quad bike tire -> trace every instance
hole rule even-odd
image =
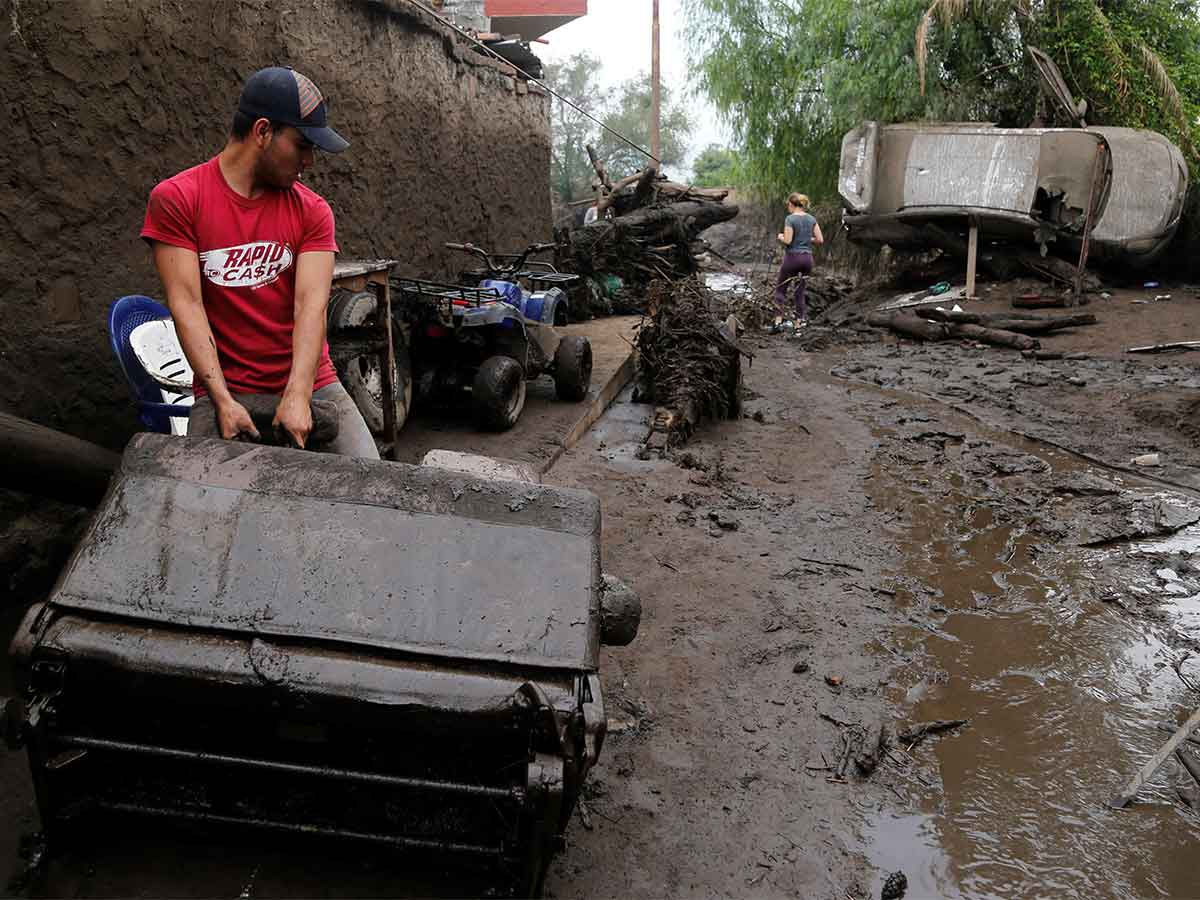
[[[583,400],[589,391],[593,366],[592,350],[588,339],[577,335],[571,335],[561,339],[555,352],[554,365],[554,378],[557,397],[563,401],[577,402]]]
[[[382,360],[374,353],[362,355],[351,360],[340,374],[344,386],[361,412],[369,430],[376,435],[382,434],[384,425],[383,404]],[[378,303],[375,294],[369,291],[352,292],[343,290],[335,293],[331,300],[328,318],[330,331],[369,324],[376,316]],[[410,354],[401,329],[392,327],[395,362],[392,381],[396,387],[395,418],[397,431],[402,428],[412,407],[413,389]]]
[[[510,357],[497,355],[487,358],[480,366],[475,376],[472,387],[472,405],[475,418],[479,425],[488,430],[503,431],[512,427],[519,418],[526,399],[526,384],[523,370],[519,363]]]

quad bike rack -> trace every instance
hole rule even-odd
[[[500,301],[504,299],[497,290],[451,284],[421,279],[402,277],[392,277],[389,282],[401,300],[419,301],[427,309],[435,310],[445,324],[449,324],[455,315],[462,316],[462,310],[468,308],[478,308],[486,304]]]

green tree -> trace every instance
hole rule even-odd
[[[582,112],[556,98],[552,98],[551,186],[554,193],[565,203],[591,196],[590,181],[594,171],[586,153],[586,145],[597,141],[600,128]],[[593,117],[603,120],[610,97],[610,91],[601,87],[599,80],[600,60],[587,53],[579,53],[562,62],[546,66],[543,80],[558,93],[568,98]]]
[[[645,150],[650,150],[650,127],[651,95],[649,74],[643,73],[619,85],[605,122],[611,129]],[[684,105],[676,99],[674,92],[668,86],[662,85],[660,127],[662,168],[677,167],[682,164],[688,149],[687,141],[692,129],[692,121]],[[613,180],[635,173],[645,167],[649,160],[645,154],[609,131],[603,131],[597,150]]]
[[[737,181],[737,156],[731,149],[715,144],[710,144],[696,158],[693,163],[693,184],[702,187],[729,187]]]
[[[777,200],[793,189],[819,198],[835,197],[841,135],[863,120],[975,120],[1020,127],[1032,122],[1038,107],[1037,78],[1025,47],[1037,44],[1059,62],[1072,91],[1090,101],[1089,123],[1156,128],[1190,150],[1198,110],[1191,98],[1200,98],[1200,29],[1193,0],[991,0],[739,0],[689,0],[689,38],[698,60],[698,81],[734,131],[746,184],[765,198]]]

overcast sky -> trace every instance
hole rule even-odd
[[[650,69],[652,0],[588,0],[588,14],[548,34],[548,44],[533,44],[534,52],[545,62],[559,62],[576,53],[587,51],[602,60],[601,82],[606,85],[614,85]],[[695,125],[689,144],[689,160],[710,143],[728,144],[727,130],[718,122],[716,114],[703,96],[692,96],[688,82],[688,47],[682,33],[683,22],[683,0],[660,0],[660,62],[663,82],[687,103]]]

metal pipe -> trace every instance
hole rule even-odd
[[[525,789],[515,786],[506,788],[457,782],[379,774],[331,767],[313,766],[224,754],[220,754],[74,735],[55,735],[54,742],[69,746],[107,751],[134,753],[164,758],[259,769],[276,772],[387,786],[493,798],[523,803],[525,799]]]
[[[503,846],[490,847],[484,845],[434,839],[378,834],[259,818],[230,816],[213,813],[146,806],[138,804],[113,801],[98,801],[97,806],[101,809],[121,813],[153,816],[235,826],[244,826],[292,833],[343,838],[412,849],[420,849],[494,856],[503,856]]]

